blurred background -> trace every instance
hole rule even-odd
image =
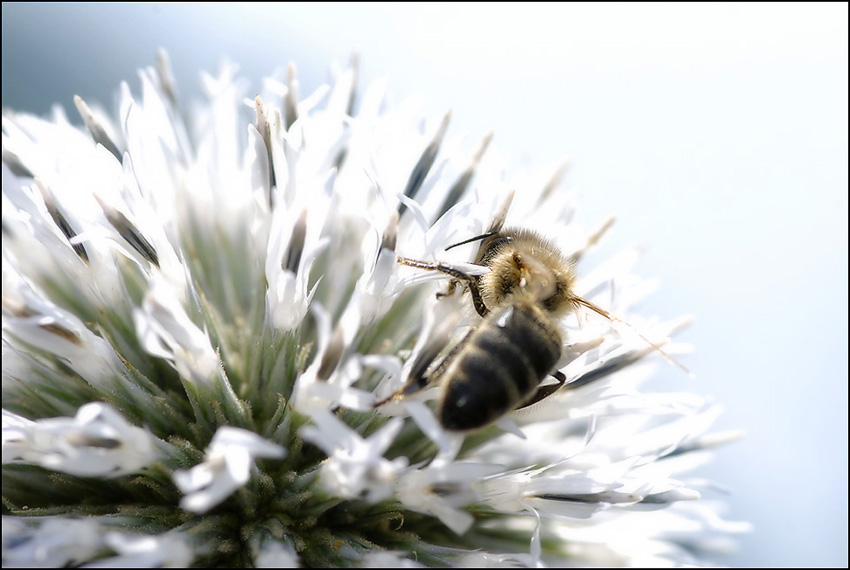
[[[126,80],[138,95],[137,68],[154,64],[157,47],[168,49],[183,101],[200,97],[199,71],[214,71],[225,57],[235,61],[254,89],[274,69],[295,61],[304,96],[328,80],[332,60],[345,65],[353,52],[359,53],[362,85],[387,75],[394,100],[420,94],[425,115],[433,117],[452,109],[451,132],[469,131],[472,142],[495,130],[494,145],[513,156],[517,165],[544,168],[567,156],[572,164],[565,182],[581,196],[580,222],[592,227],[614,213],[618,220],[596,255],[600,258],[636,243],[646,245],[638,274],[662,278],[662,287],[637,310],[669,318],[693,313],[696,322],[678,337],[697,348],[681,360],[698,375],[694,382],[670,366],[661,372],[675,388],[713,395],[726,409],[716,429],[746,429],[747,438],[720,449],[701,473],[729,489],[727,519],[751,521],[755,531],[742,537],[739,551],[717,561],[728,566],[848,566],[848,4],[475,4],[388,5],[384,4],[20,4],[2,3],[2,106],[45,115],[56,101],[79,123],[72,95],[113,108],[119,81]]]

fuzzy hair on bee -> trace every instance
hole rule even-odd
[[[561,318],[574,307],[572,290],[576,280],[574,263],[563,255],[551,242],[535,232],[525,229],[508,229],[488,237],[481,245],[475,263],[489,267],[490,271],[479,278],[479,290],[485,307],[496,307],[511,300],[523,299],[538,306],[553,318]]]

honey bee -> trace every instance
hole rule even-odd
[[[564,385],[566,378],[556,367],[562,353],[563,337],[559,324],[564,316],[580,307],[585,307],[611,320],[622,321],[574,293],[573,288],[576,280],[575,257],[568,257],[540,234],[526,229],[508,228],[492,231],[455,245],[482,239],[474,262],[490,269],[482,275],[472,275],[448,264],[397,257],[398,264],[440,272],[452,277],[447,290],[437,296],[451,295],[459,285],[470,292],[473,306],[483,320],[463,337],[436,366],[431,366],[437,354],[426,354],[415,362],[406,385],[394,395],[380,402],[376,406],[416,391],[435,381],[443,381],[443,390],[437,412],[438,420],[445,429],[452,431],[469,431],[487,426],[513,410],[529,406],[551,395]],[[540,386],[546,376],[552,376],[557,382]],[[644,340],[670,360],[664,352],[641,335]]]

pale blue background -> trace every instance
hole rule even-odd
[[[223,56],[230,56],[253,83],[289,60],[296,61],[305,95],[327,78],[330,60],[345,62],[353,50],[360,52],[364,83],[386,73],[396,99],[419,92],[431,116],[453,109],[451,129],[480,135],[495,130],[494,143],[518,159],[541,167],[568,154],[574,161],[567,182],[582,194],[582,220],[591,224],[615,213],[619,219],[601,254],[641,241],[648,246],[638,272],[663,278],[662,289],[642,305],[643,312],[669,317],[692,312],[698,320],[681,338],[695,344],[698,352],[682,360],[699,375],[693,382],[673,369],[664,372],[671,385],[714,395],[728,409],[718,428],[746,428],[749,437],[720,451],[704,473],[730,489],[728,518],[753,522],[756,532],[743,538],[740,552],[719,562],[734,566],[846,566],[848,562],[847,514],[848,350],[847,4],[485,6],[291,5],[2,5],[2,106],[44,113],[58,100],[74,118],[72,94],[111,105],[120,79],[138,91],[137,67],[153,64],[156,47],[168,48],[184,99],[198,94],[198,70],[213,70]]]

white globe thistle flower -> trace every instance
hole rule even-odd
[[[645,385],[657,365],[688,348],[669,341],[686,320],[643,319],[629,308],[654,287],[631,273],[637,254],[631,250],[595,268],[580,266],[582,254],[600,239],[610,220],[589,231],[574,223],[574,197],[559,186],[563,167],[539,177],[508,173],[488,134],[478,143],[451,131],[450,115],[423,119],[412,102],[384,109],[384,80],[358,94],[356,66],[337,73],[332,84],[301,100],[294,66],[267,82],[254,98],[231,64],[203,81],[207,99],[183,112],[164,53],[157,67],[140,71],[141,95],[122,84],[116,114],[74,98],[84,126],[75,126],[58,106],[49,119],[3,110],[3,563],[12,566],[419,566],[698,565],[748,525],[723,521],[717,504],[701,498],[713,485],[688,475],[719,444],[739,436],[709,432],[720,407],[693,393],[652,393]],[[519,292],[497,297],[499,266],[476,254],[490,238],[507,242],[526,234],[502,232],[509,226],[530,228],[552,241],[513,255]],[[448,393],[449,380],[484,390],[486,409],[501,389],[516,391],[506,407],[467,430],[449,425],[443,404],[456,406],[463,422],[489,411]],[[532,354],[540,344],[553,345],[554,365],[520,395],[519,377],[543,360]],[[511,319],[523,312],[540,316],[531,334],[520,335]],[[550,249],[563,252],[563,265],[555,273],[540,256]],[[545,305],[557,295],[570,301],[560,314]],[[464,373],[474,351],[486,362]],[[569,289],[561,288],[561,269],[569,278]]]

